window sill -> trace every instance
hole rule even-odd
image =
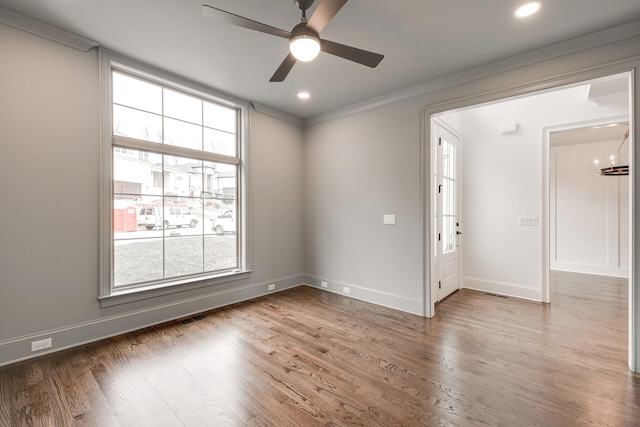
[[[100,302],[100,307],[103,308],[145,300],[186,291],[250,278],[251,270],[242,270],[213,275],[174,281],[172,282],[119,290],[115,290],[109,295],[105,295],[98,298]]]

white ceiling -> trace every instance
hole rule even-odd
[[[625,133],[629,128],[628,123],[625,122],[621,123],[611,123],[607,125],[595,126],[574,129],[563,131],[550,133],[550,146],[558,146],[575,145],[600,142],[617,141],[622,142],[624,138]]]
[[[301,118],[307,118],[538,48],[620,24],[640,20],[640,0],[546,0],[540,13],[524,21],[513,18],[513,10],[525,0],[350,0],[322,32],[323,38],[383,54],[385,58],[375,70],[323,53],[313,62],[296,64],[284,83],[270,83],[269,79],[288,52],[287,40],[202,18],[201,11],[203,3],[289,31],[300,20],[300,12],[291,0],[0,0],[0,6],[96,41],[105,47],[210,86],[225,93],[263,104]],[[303,101],[295,96],[299,90],[308,90],[313,98]]]

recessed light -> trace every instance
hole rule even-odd
[[[296,95],[301,99],[308,99],[310,98],[310,94],[307,92],[300,92]]]
[[[514,13],[514,17],[522,18],[530,16],[534,14],[539,11],[542,6],[542,2],[538,1],[533,1],[523,5],[516,9]]]

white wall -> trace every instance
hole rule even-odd
[[[543,246],[542,223],[543,218],[544,128],[622,116],[628,117],[628,104],[599,106],[587,99],[587,87],[581,86],[469,109],[462,111],[464,155],[462,159],[462,224],[464,228],[464,239],[461,246],[463,254],[463,287],[538,300],[542,299]],[[537,217],[539,225],[535,227],[519,225],[519,217]],[[513,133],[502,134],[502,123],[518,123],[518,130]],[[593,158],[585,164],[593,173]]]
[[[464,239],[461,244],[463,256],[463,287],[542,301],[543,244],[542,223],[543,218],[544,128],[628,115],[628,103],[599,106],[587,99],[587,87],[580,86],[468,109],[462,112],[464,151],[462,159],[462,220]],[[519,226],[519,217],[538,217],[538,226]],[[502,134],[502,124],[518,122],[518,130],[513,133]],[[593,158],[586,163],[593,173]]]
[[[2,55],[0,78],[0,240],[0,364],[31,356],[30,341],[53,336],[53,350],[78,344],[267,293],[267,284],[276,283],[279,289],[303,284],[304,249],[303,244],[303,131],[301,127],[255,112],[251,113],[250,176],[252,273],[249,279],[101,309],[98,302],[99,162],[99,95],[98,56],[95,49],[85,53],[0,24],[0,51]]]
[[[629,269],[629,244],[628,201],[629,177],[602,177],[594,171],[593,163],[594,159],[600,159],[601,163],[606,163],[610,155],[614,153],[620,144],[620,141],[603,142],[552,147],[550,151],[550,268],[556,270],[623,277],[628,277]],[[628,156],[621,156],[621,164],[628,164]]]

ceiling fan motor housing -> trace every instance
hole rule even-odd
[[[320,38],[319,34],[315,31],[309,27],[308,27],[306,23],[299,23],[293,28],[291,32],[292,36],[291,35],[290,42],[297,38],[303,37],[312,38],[319,42]]]
[[[303,11],[305,11],[309,9],[312,5],[314,1],[315,0],[294,0],[294,3]]]

